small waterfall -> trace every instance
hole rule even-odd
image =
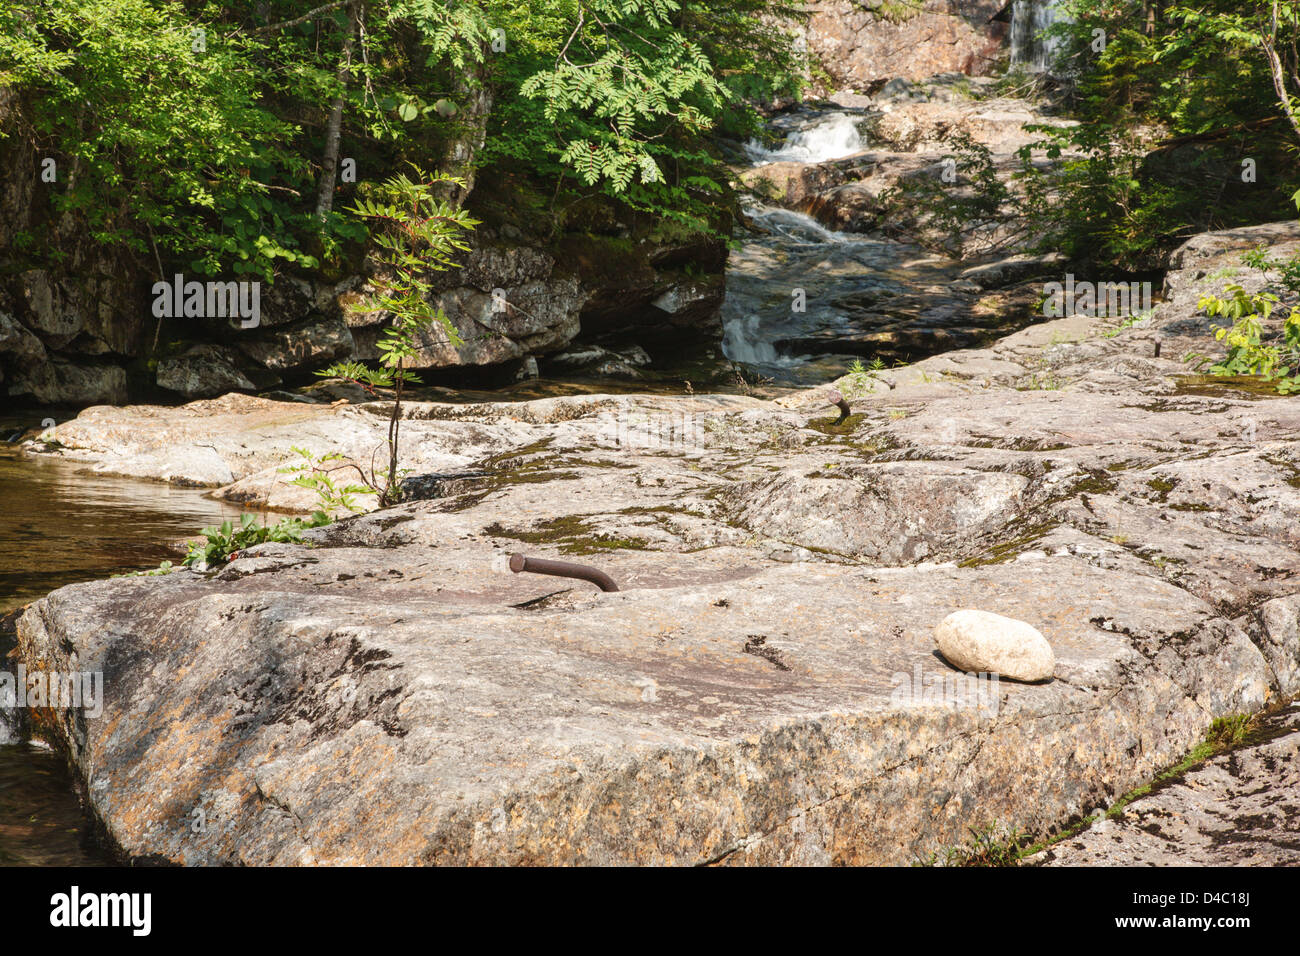
[[[14,633],[12,629],[14,612],[0,614],[0,745],[15,743],[21,739],[20,715],[13,694],[17,690],[13,685],[16,680],[12,661],[8,656],[14,645]]]
[[[746,152],[756,165],[787,161],[805,163],[817,163],[844,157],[862,151],[865,147],[853,117],[842,113],[834,113],[812,126],[789,133],[784,144],[773,151],[752,139],[746,147]]]
[[[750,201],[742,201],[742,207],[755,227],[770,235],[783,237],[794,243],[842,242],[851,241],[856,237],[830,230],[808,214],[779,207],[773,207]]]
[[[1051,72],[1060,40],[1041,36],[1042,32],[1057,22],[1068,19],[1057,0],[1016,0],[1013,4],[1010,35],[1010,60],[1012,67],[1020,66],[1031,72],[1038,73]]]
[[[775,344],[777,339],[804,331],[804,314],[791,312],[791,292],[816,281],[807,274],[809,267],[816,273],[824,263],[823,251],[849,243],[851,238],[829,229],[807,214],[761,203],[751,197],[743,203],[755,235],[746,242],[744,249],[733,253],[728,264],[728,289],[722,312],[724,334],[721,351],[730,360],[763,368],[768,373],[804,367],[811,356],[782,353]],[[754,167],[776,162],[819,163],[848,156],[867,148],[857,128],[858,119],[845,112],[787,117],[798,125],[786,133],[784,144],[773,150],[752,139],[744,149]],[[815,320],[825,309],[815,303],[810,318]]]
[[[780,369],[796,369],[806,364],[811,356],[780,353],[772,340],[784,334],[795,334],[800,326],[789,313],[790,303],[784,297],[802,282],[801,255],[812,254],[814,262],[819,261],[818,251],[841,244],[850,244],[862,238],[831,231],[809,215],[795,211],[766,205],[750,199],[741,202],[753,228],[766,239],[752,240],[744,251],[733,253],[729,268],[729,287],[722,311],[724,334],[722,345],[723,354],[732,361],[762,367],[770,372]],[[763,245],[780,251],[777,261],[762,260],[754,269],[746,270],[746,257]]]
[[[782,361],[773,345],[762,338],[759,315],[754,314],[730,316],[725,320],[722,348],[724,354],[729,360],[754,365],[774,365]]]
[[[0,745],[16,743],[21,740],[21,732],[16,713],[13,709],[0,706]]]

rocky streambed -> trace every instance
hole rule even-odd
[[[1028,323],[1032,294],[1021,283],[1054,266],[1025,256],[1002,262],[1024,243],[1014,205],[969,220],[952,259],[920,244],[934,230],[929,216],[913,208],[900,215],[881,196],[903,182],[940,181],[954,136],[987,146],[1002,180],[1018,167],[1015,150],[1030,142],[1024,123],[1063,123],[1044,112],[1048,105],[1000,96],[994,79],[949,72],[922,82],[854,80],[874,95],[842,91],[814,105],[787,109],[771,117],[768,145],[719,142],[747,199],[730,254],[720,235],[669,240],[603,211],[575,212],[574,231],[557,234],[519,219],[520,199],[503,183],[480,178],[470,209],[482,220],[457,268],[434,277],[436,302],[456,322],[458,347],[438,328],[421,336],[415,359],[427,380],[460,387],[500,387],[514,380],[613,382],[617,388],[726,390],[737,373],[728,360],[745,364],[741,375],[806,386],[842,374],[856,357],[909,360],[986,341]],[[17,262],[0,279],[0,386],[23,401],[77,405],[210,398],[234,391],[284,396],[332,361],[375,361],[389,313],[350,311],[368,286],[365,271],[348,276],[288,274],[259,292],[256,325],[224,315],[154,319],[153,283],[176,273],[154,274],[152,263],[119,262],[77,233],[61,243],[76,250],[74,275]],[[30,188],[38,179],[30,149],[16,147],[0,158],[17,170],[0,202],[0,246],[16,231],[40,232]],[[953,196],[970,197],[973,170],[953,168]]]
[[[728,260],[722,313],[724,355],[777,382],[812,385],[843,374],[855,360],[875,360],[891,364],[987,343],[1029,324],[1045,277],[1063,269],[1060,255],[1032,255],[1013,174],[1022,167],[1016,151],[1036,141],[1025,125],[1065,126],[1070,123],[1044,112],[1048,105],[997,95],[997,81],[948,73],[920,84],[894,79],[870,96],[842,91],[815,107],[805,107],[777,115],[767,124],[771,140],[734,149],[736,179],[747,189],[745,229]],[[952,146],[964,140],[987,152],[990,173],[1011,190],[1008,200],[994,208],[971,203],[978,169]],[[968,202],[966,212],[945,225],[918,193],[933,195],[942,183],[945,207]],[[920,190],[908,199],[892,194],[904,187]],[[1050,162],[1040,150],[1035,159]]]
[[[1300,401],[1190,376],[1178,356],[1206,346],[1210,323],[1193,306],[1212,275],[1262,240],[1280,254],[1300,247],[1300,228],[1284,224],[1198,237],[1177,253],[1156,315],[1135,327],[1081,315],[1032,326],[984,348],[946,353],[908,367],[840,379],[854,413],[841,423],[819,388],[771,402],[736,396],[587,396],[514,403],[407,405],[403,436],[421,499],[319,528],[305,545],[258,545],[218,570],[73,584],[31,605],[18,622],[18,654],[29,669],[104,672],[104,715],[44,712],[45,730],[65,748],[92,811],[128,856],[179,863],[906,863],[963,840],[970,828],[996,823],[1046,835],[1147,780],[1187,752],[1215,717],[1258,710],[1300,689]],[[296,445],[366,459],[383,438],[387,405],[301,405],[233,395],[178,408],[95,408],[56,428],[51,452],[93,470],[211,486],[225,499],[291,510],[311,506],[278,470]],[[1002,681],[975,699],[935,650],[934,625],[959,608],[981,608],[1035,625],[1055,649],[1055,676],[1045,684]],[[598,565],[621,589],[508,571],[505,557],[516,551]]]

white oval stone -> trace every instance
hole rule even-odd
[[[1037,629],[1025,622],[981,610],[965,609],[950,614],[936,627],[935,636],[939,649],[950,664],[965,672],[986,672],[1009,678],[1026,681],[1042,680],[1054,676],[1055,656],[1051,646]]]

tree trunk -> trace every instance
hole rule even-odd
[[[452,117],[457,127],[453,139],[443,153],[440,172],[465,180],[465,188],[449,188],[446,198],[456,205],[463,205],[475,184],[475,159],[485,143],[487,126],[494,99],[489,80],[488,58],[493,54],[484,50],[481,58],[454,79],[453,92],[457,113]]]
[[[1274,0],[1270,28],[1269,32],[1261,35],[1261,45],[1268,61],[1275,91],[1286,117],[1299,138],[1300,136],[1300,120],[1293,109],[1292,98],[1287,86],[1287,74],[1276,48],[1278,25],[1278,1]]]
[[[333,102],[326,133],[326,141],[316,207],[316,218],[324,221],[332,210],[335,185],[338,171],[342,120],[346,89],[350,75],[353,47],[357,29],[357,8],[354,2],[347,5],[348,25],[336,76],[341,88]]]

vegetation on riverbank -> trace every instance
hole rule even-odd
[[[412,157],[468,182],[447,196],[462,200],[475,176],[486,176],[545,199],[546,215],[561,221],[576,204],[598,199],[689,231],[709,231],[727,191],[725,171],[710,151],[708,135],[717,128],[743,132],[757,121],[748,99],[798,91],[803,60],[785,24],[800,15],[792,5],[754,0],[673,3],[669,0],[551,0],[527,4],[490,0],[446,4],[409,0],[336,0],[307,11],[289,0],[254,5],[164,0],[39,0],[26,5],[0,4],[0,87],[21,97],[25,128],[5,129],[40,142],[62,169],[52,211],[83,216],[96,240],[155,260],[163,273],[171,266],[209,275],[231,271],[269,279],[285,267],[336,273],[359,251],[365,222],[337,210],[335,199],[391,177]],[[32,257],[58,256],[30,232],[18,240]]]
[[[1027,188],[1025,211],[1041,230],[1044,243],[1075,257],[1130,270],[1158,268],[1171,248],[1198,232],[1284,218],[1300,180],[1294,160],[1300,137],[1297,119],[1296,48],[1300,33],[1300,2],[1245,7],[1230,0],[1178,0],[1165,4],[1070,0],[1063,5],[1070,18],[1050,28],[1059,41],[1062,84],[1058,91],[1067,114],[1081,122],[1069,128],[1042,127],[1040,146],[1062,162],[1051,171],[1027,167],[1021,179]]]

